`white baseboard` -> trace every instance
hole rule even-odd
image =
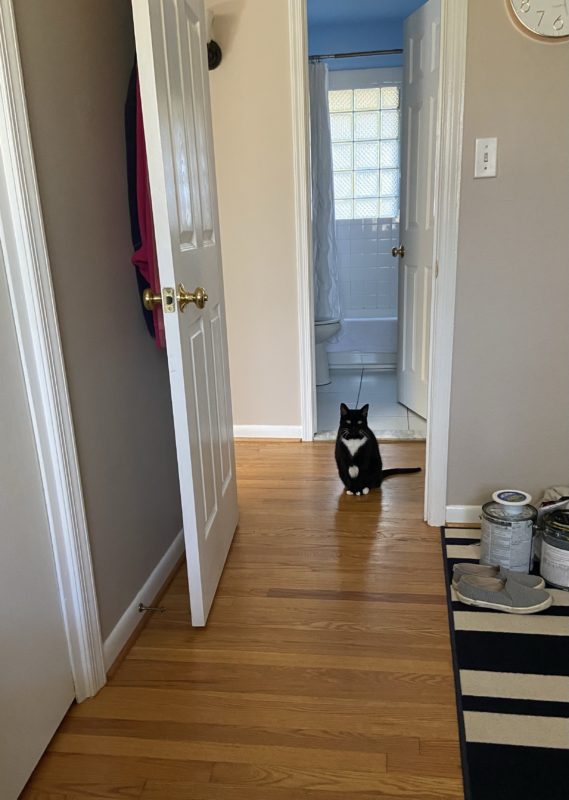
[[[138,608],[141,602],[147,604],[151,603],[158,594],[174,568],[184,551],[184,538],[183,531],[180,531],[162,558],[138,592],[112,631],[106,639],[103,646],[103,653],[105,670],[109,670],[142,618]]]
[[[259,425],[234,425],[234,437],[237,438],[253,439],[257,438],[270,439],[302,439],[302,429],[301,425],[295,426]]]
[[[474,524],[479,523],[482,509],[481,506],[471,505],[450,505],[446,507],[446,523],[455,523]]]

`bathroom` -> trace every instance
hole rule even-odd
[[[308,0],[308,37],[311,132],[313,219],[314,297],[316,363],[317,438],[332,438],[338,426],[340,402],[355,408],[370,403],[369,425],[383,439],[424,439],[426,435],[426,402],[400,402],[398,344],[404,334],[399,327],[401,253],[400,210],[401,202],[402,92],[404,77],[405,22],[426,0]]]

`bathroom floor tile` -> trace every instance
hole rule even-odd
[[[374,370],[364,370],[358,402],[359,407],[367,403],[370,405],[370,415],[385,417],[407,417],[407,409],[397,402],[397,376],[395,370],[372,371]]]
[[[360,394],[374,397],[385,402],[397,403],[397,375],[395,370],[372,370],[364,368],[362,379]]]
[[[407,416],[398,416],[392,417],[380,415],[370,415],[368,422],[369,426],[378,437],[383,431],[408,431],[408,423]]]
[[[385,402],[373,396],[362,392],[358,401],[358,408],[369,403],[369,416],[380,417],[399,417],[407,421],[407,408],[399,403]]]
[[[340,405],[342,402],[355,405],[355,401],[358,395],[352,399],[346,397],[345,393],[338,393],[329,392],[325,393],[318,393],[317,398],[317,429],[319,432],[337,430],[340,416]]]
[[[346,393],[350,403],[356,403],[360,388],[362,373],[362,367],[354,369],[350,369],[330,370],[331,383],[327,385],[317,387],[317,393]]]
[[[395,370],[374,370],[355,368],[350,370],[334,369],[330,371],[332,380],[330,384],[317,389],[317,432],[333,432],[337,430],[339,419],[339,405],[343,402],[352,407],[360,407],[366,403],[370,405],[368,421],[370,427],[379,437],[384,433],[397,435],[398,432],[412,436],[413,434],[426,435],[426,421],[397,402],[397,375]]]

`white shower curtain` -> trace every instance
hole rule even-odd
[[[322,63],[309,64],[309,82],[310,104],[312,188],[312,228],[315,316],[315,320],[340,319],[340,301],[335,224],[331,135],[328,99],[328,66]]]

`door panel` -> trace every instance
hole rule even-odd
[[[440,35],[440,0],[430,0],[407,19],[405,26],[405,60],[403,90],[403,131],[402,142],[403,162],[401,212],[401,241],[406,249],[400,263],[398,375],[399,401],[424,418],[427,414],[427,404],[434,237],[434,190]]]
[[[189,578],[192,625],[205,625],[238,520],[224,302],[207,67],[203,0],[134,0],[133,9],[159,271],[162,288],[178,289],[182,285],[188,292],[203,286],[209,299],[203,309],[190,302],[183,310],[178,300],[173,311],[164,315]]]
[[[18,345],[2,259],[0,254],[0,355],[2,366],[2,384],[0,390],[0,515],[2,522],[0,542],[0,797],[4,800],[16,800],[72,702],[75,695],[39,465],[18,350]]]

